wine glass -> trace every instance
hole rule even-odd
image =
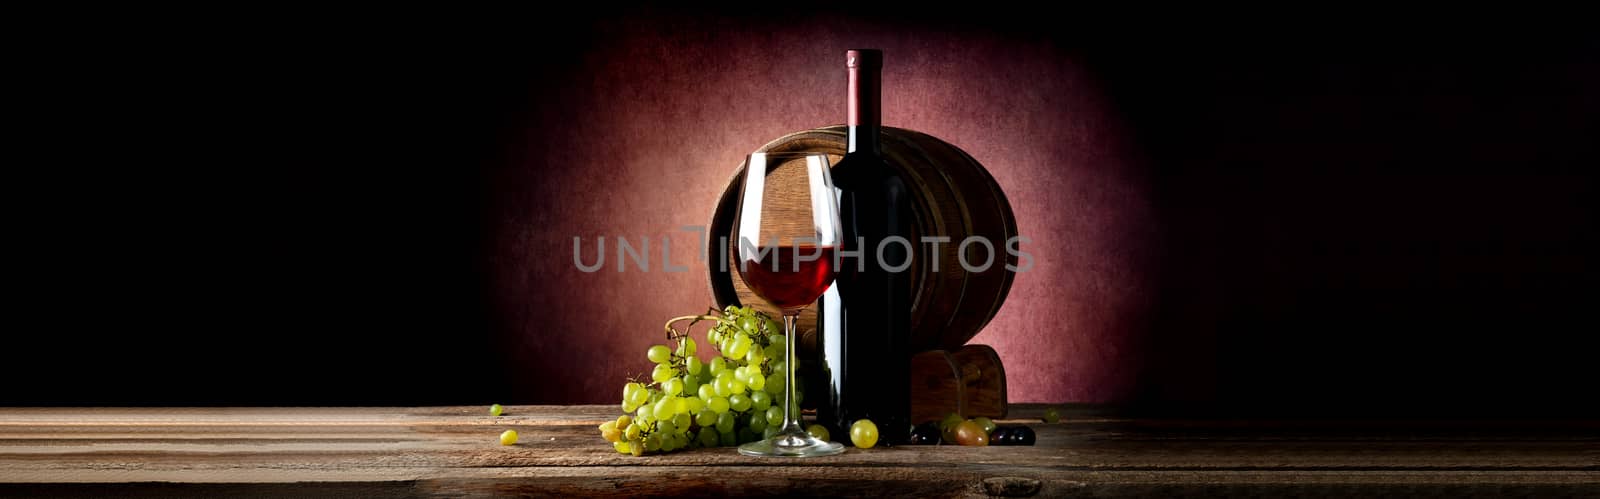
[[[842,444],[814,438],[804,430],[793,395],[795,384],[795,322],[801,310],[815,302],[835,279],[835,252],[840,240],[840,223],[828,157],[821,153],[756,152],[747,156],[739,210],[738,251],[740,273],[753,292],[782,311],[785,337],[785,380],[783,397],[784,419],[779,431],[772,438],[740,445],[739,453],[753,456],[796,457],[826,456],[844,452]]]

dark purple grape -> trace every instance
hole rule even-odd
[[[941,431],[937,422],[930,422],[916,426],[912,432],[909,441],[910,445],[936,445],[942,442]]]
[[[1026,426],[1017,426],[1011,431],[1011,435],[1013,442],[1011,445],[1018,445],[1031,446],[1036,444],[1036,435],[1032,429]]]
[[[1009,440],[1012,432],[1012,428],[1007,426],[998,426],[990,435],[990,445],[999,445],[997,446],[1011,445]]]
[[[990,444],[1005,446],[1034,445],[1036,440],[1036,436],[1030,427],[1018,425],[1003,425],[996,428],[991,437]]]

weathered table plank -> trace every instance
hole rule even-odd
[[[1399,494],[1600,496],[1600,422],[1464,422],[1166,421],[1110,418],[1091,407],[1068,407],[1065,423],[1050,425],[1023,419],[1038,433],[1038,445],[1030,447],[907,446],[850,451],[842,455],[801,460],[750,458],[726,448],[690,450],[640,458],[616,454],[599,436],[595,426],[617,415],[613,406],[513,406],[500,418],[489,417],[482,407],[368,408],[0,409],[0,495],[97,495],[114,494],[443,496],[516,494],[655,495],[850,495],[960,496],[996,493],[1101,496],[1265,493],[1275,495]],[[522,436],[517,446],[498,446],[497,436],[503,429],[516,429]],[[1020,404],[1011,411],[1016,418],[1037,417],[1043,407]]]

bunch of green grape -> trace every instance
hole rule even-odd
[[[785,338],[777,321],[749,307],[729,306],[720,313],[673,318],[666,326],[669,341],[676,340],[675,348],[656,344],[647,350],[647,358],[655,364],[648,381],[633,380],[623,386],[621,407],[624,415],[600,425],[601,435],[620,453],[636,455],[697,447],[732,446],[773,436],[781,426],[784,414],[781,402],[786,381],[784,356]],[[692,319],[690,326],[704,320],[716,321],[705,337],[718,353],[709,363],[702,363],[697,355],[697,343],[687,334],[673,329],[673,323]],[[797,381],[790,407],[798,415],[803,385]]]

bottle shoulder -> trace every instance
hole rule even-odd
[[[832,167],[831,176],[837,187],[845,188],[889,187],[903,190],[907,184],[903,174],[880,156],[869,153],[852,152],[847,154]]]
[[[889,168],[888,163],[880,153],[861,151],[855,151],[844,154],[835,167],[878,167]]]

